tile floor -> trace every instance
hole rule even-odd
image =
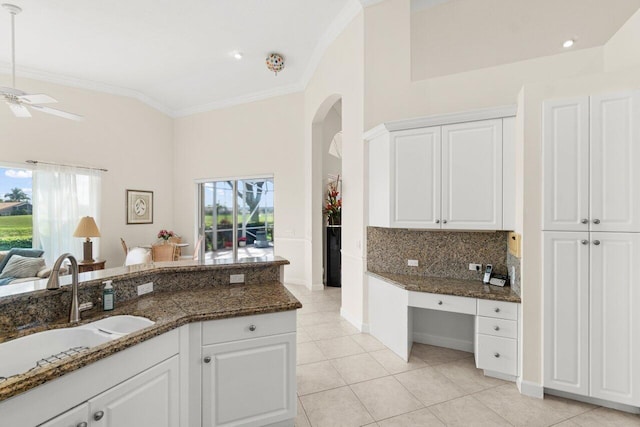
[[[369,426],[393,427],[402,426],[559,426],[563,427],[610,426],[640,426],[640,416],[625,413],[574,401],[548,396],[542,401],[520,395],[515,384],[487,377],[475,368],[473,354],[415,343],[409,363],[405,362],[370,335],[361,333],[339,315],[341,293],[339,287],[312,292],[301,286],[287,285],[288,289],[302,302],[303,308],[298,311],[297,379],[298,393],[298,415],[295,425],[299,427]]]

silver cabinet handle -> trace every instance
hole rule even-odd
[[[444,221],[443,219],[443,223],[446,224],[447,222],[446,218]]]
[[[102,411],[98,411],[94,413],[93,418],[96,421],[98,421],[102,419],[104,415],[104,412]]]
[[[589,219],[585,218],[581,220],[581,223],[584,224],[588,224],[588,220]]]
[[[439,300],[441,301],[438,301],[438,305],[443,305],[443,301]]]
[[[212,358],[209,356],[207,356],[203,359],[204,363],[208,363],[207,364],[211,362]]]
[[[438,220],[437,218],[435,221],[436,224],[439,224],[440,222],[439,218]]]
[[[595,224],[600,224],[600,220],[598,219],[594,219],[593,222]]]
[[[498,326],[494,326],[494,331],[499,331],[500,329],[500,327]]]
[[[494,309],[495,313],[499,313],[500,312],[500,308],[497,307]]]
[[[254,331],[255,331],[257,327],[255,326],[257,325],[253,325],[253,324],[249,326],[249,330],[253,332]]]
[[[595,240],[594,239],[593,244],[597,246],[600,245],[601,242],[599,240]]]
[[[88,427],[88,423],[86,422],[82,422],[78,423],[76,427]]]
[[[587,240],[581,240],[581,244],[586,245],[590,242]]]
[[[494,356],[495,358],[499,358],[500,356],[501,355],[497,352],[493,354],[495,355]]]

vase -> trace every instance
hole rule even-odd
[[[327,234],[326,237],[326,286],[341,287],[341,227],[337,225],[335,226],[328,226],[326,230]]]

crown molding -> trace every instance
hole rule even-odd
[[[359,0],[363,8],[364,8],[380,3],[385,0]]]

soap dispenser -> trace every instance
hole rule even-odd
[[[104,286],[102,294],[103,311],[110,311],[114,309],[115,295],[114,290],[112,284],[112,280],[108,280],[104,282]]]

